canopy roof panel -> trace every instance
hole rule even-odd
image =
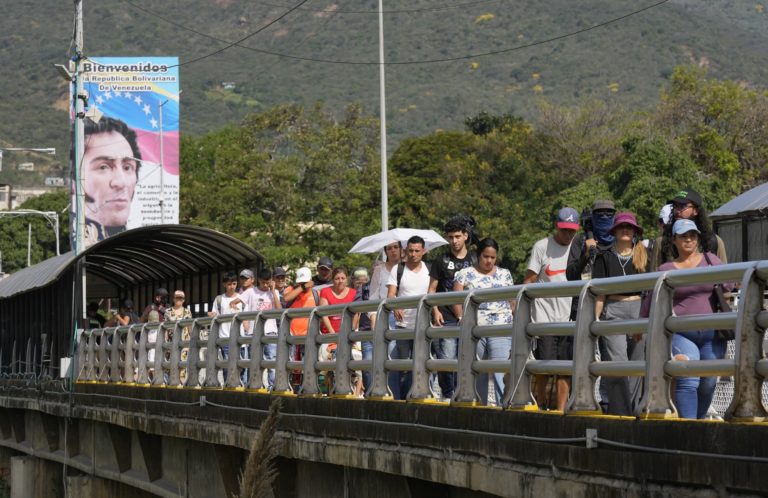
[[[722,217],[729,217],[736,216],[742,213],[760,211],[768,208],[768,182],[751,189],[726,203],[709,215],[713,218]]]
[[[173,278],[183,274],[195,274],[211,270],[259,266],[264,260],[255,249],[228,235],[210,229],[188,225],[155,225],[125,231],[94,244],[79,256],[85,258],[87,276],[98,276],[119,286],[127,286]],[[77,262],[78,257],[71,251],[19,271],[0,282],[0,299],[44,287],[55,281]]]

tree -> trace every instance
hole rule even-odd
[[[56,242],[53,227],[49,225],[44,217],[36,215],[27,215],[19,217],[0,217],[0,252],[2,252],[2,270],[7,273],[12,273],[27,266],[28,229],[31,224],[32,230],[31,253],[31,261],[33,265],[56,255]],[[67,207],[69,202],[69,197],[65,188],[27,200],[18,209],[28,209],[40,211],[51,211],[59,213],[60,239],[60,253],[69,251],[69,215]]]

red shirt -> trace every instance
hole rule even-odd
[[[326,287],[320,291],[320,299],[325,298],[329,305],[348,303],[353,302],[356,295],[355,289],[349,288],[346,296],[342,298],[337,298],[333,292],[331,287]],[[341,322],[341,315],[333,315],[328,317],[332,327],[338,333]],[[324,334],[331,332],[321,323],[321,333]]]

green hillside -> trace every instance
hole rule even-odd
[[[440,63],[387,66],[389,153],[403,138],[443,129],[460,129],[464,118],[484,110],[497,114],[512,113],[535,121],[538,99],[569,105],[591,98],[607,99],[634,109],[648,107],[658,99],[658,90],[676,65],[705,65],[714,77],[732,79],[760,88],[768,87],[768,12],[761,0],[676,0],[597,29],[541,45],[494,55]],[[651,0],[500,0],[483,2],[464,0],[386,0],[384,9],[398,11],[385,14],[386,59],[395,62],[451,58],[512,48],[578,31],[655,3]],[[349,102],[362,102],[368,112],[378,113],[378,66],[374,64],[333,64],[286,59],[234,46],[218,55],[182,67],[182,133],[197,135],[241,120],[250,111],[263,111],[283,102],[311,103],[322,99],[329,109],[341,109]],[[6,3],[0,22],[0,92],[0,145],[58,148],[57,161],[65,162],[68,148],[67,87],[52,66],[66,61],[73,28],[73,2],[57,0],[20,0]],[[295,5],[298,0],[84,0],[86,55],[177,55],[184,61],[210,53],[227,45],[190,31],[194,30],[225,41],[243,38],[287,10],[276,5]],[[376,1],[310,1],[281,21],[243,42],[250,47],[308,58],[375,63],[378,57]],[[223,90],[222,81],[235,82],[235,90]]]

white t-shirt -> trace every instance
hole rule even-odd
[[[429,271],[425,263],[421,261],[421,267],[417,272],[413,272],[405,265],[397,295],[399,297],[403,297],[426,294],[428,292],[430,280]],[[415,324],[417,309],[411,309],[403,310],[403,320],[397,322],[397,326],[404,328],[413,328]],[[387,285],[390,286],[397,286],[397,266],[392,269]]]
[[[533,247],[530,261],[527,269],[539,275],[536,282],[562,282],[567,281],[566,273],[570,244],[564,246],[556,242],[552,235],[536,242]],[[542,322],[561,322],[568,321],[570,317],[572,298],[567,296],[562,298],[534,298],[531,319],[533,323]]]
[[[274,309],[273,297],[273,293],[271,290],[263,291],[256,287],[251,287],[252,295],[246,303],[249,311],[265,311]],[[264,335],[277,335],[278,330],[276,320],[274,319],[265,320],[264,329]],[[253,334],[249,330],[248,335]]]
[[[244,305],[242,297],[237,292],[233,296],[229,297],[224,294],[216,297],[212,306],[212,311],[216,312],[218,315],[233,314],[242,311],[249,311]],[[220,324],[219,333],[219,338],[226,338],[230,337],[231,322],[229,322]],[[237,299],[241,299],[237,304],[231,305],[231,302]],[[241,325],[241,335],[245,335]],[[219,305],[219,300],[221,304]]]

